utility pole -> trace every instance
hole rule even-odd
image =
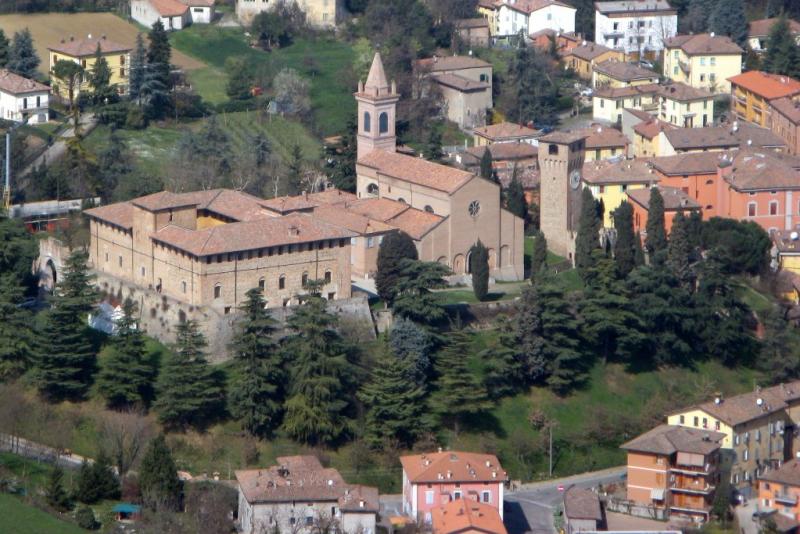
[[[553,425],[552,423],[548,425],[549,435],[549,478],[552,478],[553,472],[553,437],[552,439],[553,431]]]
[[[11,167],[11,128],[6,133],[6,145],[5,168],[5,179],[3,193],[3,207],[6,213],[6,217],[10,215],[10,205],[11,197],[10,193]]]

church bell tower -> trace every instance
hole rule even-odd
[[[394,152],[396,148],[396,135],[395,131],[396,111],[396,105],[400,97],[394,82],[390,85],[387,80],[380,54],[376,52],[366,82],[359,82],[358,92],[354,94],[358,104],[357,158],[361,158],[370,152],[377,149]]]

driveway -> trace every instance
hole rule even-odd
[[[735,507],[734,511],[739,527],[739,534],[758,534],[760,529],[759,522],[753,520],[752,516],[758,510],[758,499],[750,499],[744,504]]]
[[[59,134],[52,144],[30,164],[19,173],[20,180],[19,189],[24,189],[27,185],[26,175],[43,163],[51,164],[58,160],[66,152],[67,146],[67,141],[75,136],[74,127],[70,126]],[[79,121],[81,133],[84,136],[88,135],[97,125],[97,120],[93,113],[88,112],[81,115]]]

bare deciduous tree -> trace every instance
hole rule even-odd
[[[125,412],[116,412],[103,414],[99,424],[100,448],[110,456],[116,466],[121,477],[125,475],[137,462],[142,451],[151,437],[155,435],[155,428],[151,421],[140,413],[133,410]]]

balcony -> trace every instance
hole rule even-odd
[[[684,513],[689,514],[700,514],[706,516],[710,513],[710,506],[701,508],[689,506],[671,505],[669,510],[672,512]]]
[[[798,501],[797,495],[794,495],[782,493],[776,493],[774,496],[774,501],[779,504],[786,506],[795,506]]]
[[[705,476],[710,474],[715,466],[710,463],[706,463],[705,465],[701,466],[697,466],[683,465],[679,464],[674,466],[669,469],[671,473],[681,474],[693,476]]]
[[[699,484],[690,484],[679,482],[674,482],[670,484],[670,491],[677,493],[682,493],[694,495],[710,495],[715,489],[715,487],[707,483]]]

